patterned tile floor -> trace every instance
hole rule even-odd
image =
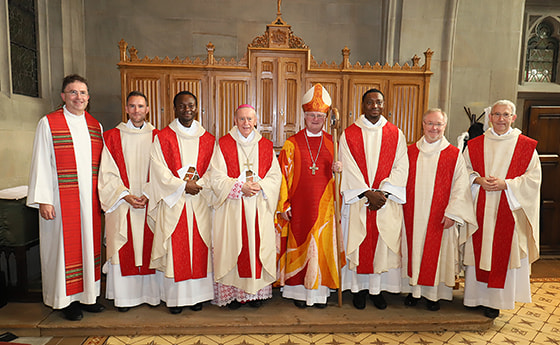
[[[433,345],[446,344],[475,345],[498,344],[523,345],[528,344],[551,345],[560,345],[560,283],[557,278],[551,282],[549,278],[532,282],[533,303],[527,304],[517,304],[515,310],[503,310],[490,329],[486,331],[476,332],[410,332],[388,333],[346,333],[324,334],[268,334],[234,335],[160,336],[144,336],[126,337],[122,336],[100,337],[90,337],[82,345],[245,345],[375,345],[408,344]]]

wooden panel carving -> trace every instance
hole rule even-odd
[[[391,107],[389,111],[392,113],[392,122],[403,131],[408,143],[414,142],[416,138],[421,137],[421,117],[414,116],[419,112],[423,112],[423,109],[419,109],[421,105],[419,103],[420,85],[401,85],[397,84],[393,85],[388,96],[391,100]]]
[[[162,115],[164,111],[164,102],[162,98],[164,94],[162,92],[162,83],[161,76],[155,75],[138,75],[128,79],[125,83],[129,86],[121,91],[123,102],[122,119],[125,123],[127,120],[127,116],[125,106],[126,97],[130,91],[137,90],[145,94],[148,100],[148,104],[150,107],[150,111],[147,117],[150,122],[157,126],[165,126]]]
[[[249,84],[248,80],[234,80],[217,78],[217,86],[215,102],[216,113],[221,115],[215,117],[216,129],[216,135],[220,137],[228,133],[234,124],[233,120],[235,111],[239,105],[248,103],[249,88]]]

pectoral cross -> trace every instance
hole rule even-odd
[[[311,170],[312,170],[312,175],[315,175],[316,170],[320,169],[315,165],[317,164],[313,163],[313,165],[308,168]]]
[[[251,163],[250,162],[248,158],[247,157],[246,163],[242,164],[246,167],[247,170],[251,171],[252,169],[253,164]]]

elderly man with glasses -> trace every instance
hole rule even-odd
[[[407,202],[404,206],[403,257],[403,292],[410,292],[405,299],[406,306],[415,306],[423,296],[426,300],[427,310],[436,311],[440,309],[439,299],[452,300],[455,275],[459,273],[459,245],[465,242],[467,229],[472,232],[476,229],[476,219],[473,208],[468,175],[463,157],[459,149],[449,143],[444,136],[448,116],[440,109],[435,108],[427,110],[423,117],[423,128],[424,136],[417,142],[408,147],[409,171],[407,186]]]
[[[517,116],[515,104],[507,100],[500,100],[493,104],[489,119],[492,126],[481,136],[470,140],[464,154],[471,181],[478,226],[478,230],[468,239],[465,249],[465,286],[464,305],[470,307],[481,307],[487,317],[494,318],[499,315],[499,309],[514,309],[516,302],[531,303],[530,276],[530,265],[539,258],[539,220],[541,169],[538,155],[536,150],[537,142],[521,134],[520,130],[511,127]]]

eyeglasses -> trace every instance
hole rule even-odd
[[[324,114],[310,114],[306,113],[305,115],[310,118],[313,119],[323,119],[327,116]]]
[[[439,123],[427,122],[423,122],[424,124],[425,125],[430,127],[441,128],[446,125],[445,123],[441,123],[437,122]]]
[[[492,113],[491,115],[495,117],[495,118],[504,117],[502,118],[507,119],[514,115],[515,114],[505,113]]]
[[[63,93],[70,94],[72,96],[84,96],[84,97],[88,95],[88,92],[86,91],[70,90],[71,91],[66,91]]]

